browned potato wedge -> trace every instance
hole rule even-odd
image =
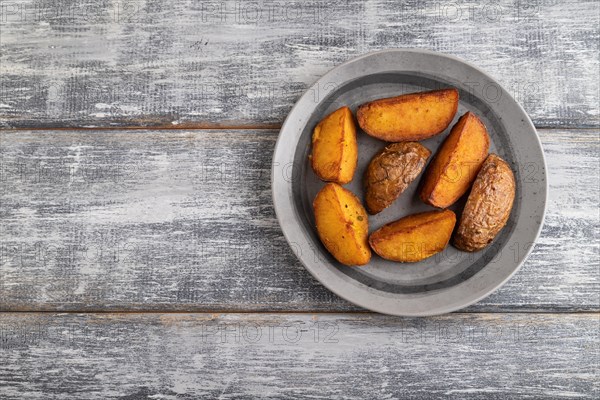
[[[422,171],[431,153],[427,148],[416,142],[401,142],[388,145],[372,159],[365,173],[364,181],[366,193],[366,207],[370,214],[377,214],[392,204],[408,186]]]
[[[325,117],[314,129],[312,139],[312,152],[309,158],[311,161],[311,165],[316,175],[322,180],[344,184],[352,181],[357,164],[358,151],[356,137],[356,130],[353,115],[348,107],[342,107]]]
[[[371,253],[367,240],[368,234],[368,216],[360,201],[353,193],[337,184],[329,183],[323,187],[316,197],[313,203],[317,232],[322,242],[329,252],[341,263],[349,266],[366,264],[370,261]]]
[[[421,199],[426,203],[439,208],[447,208],[459,199],[470,187],[488,153],[489,147],[489,138],[486,128],[476,115],[468,111],[456,123],[428,168],[424,178],[424,183],[421,190]]]
[[[369,240],[372,249],[381,257],[389,260],[403,262],[416,262],[427,258],[441,251],[447,246],[456,222],[456,215],[450,210],[442,210],[413,214],[384,226],[370,235]]]
[[[436,135],[445,130],[452,121],[457,110],[459,95],[457,89],[446,89],[408,94],[395,97],[376,100],[362,105],[357,109],[357,118],[359,126],[368,134],[379,139],[392,142],[423,140]]]
[[[484,248],[490,243],[505,225],[509,217],[515,197],[515,180],[514,175],[510,167],[505,161],[495,154],[490,154],[485,161],[475,180],[462,214],[454,240],[454,245],[461,250],[473,252]]]

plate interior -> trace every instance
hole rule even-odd
[[[294,157],[294,168],[297,172],[292,176],[292,182],[296,211],[310,236],[316,249],[320,249],[320,255],[349,277],[377,290],[393,293],[423,293],[456,285],[470,278],[492,261],[499,251],[511,251],[503,248],[513,231],[520,212],[520,201],[515,201],[508,223],[491,245],[482,251],[474,253],[460,251],[450,244],[443,252],[417,263],[397,263],[382,259],[374,253],[369,265],[361,267],[347,267],[336,261],[322,245],[316,233],[312,202],[318,192],[325,184],[313,172],[308,160],[313,129],[323,117],[342,106],[348,106],[354,114],[359,105],[372,100],[408,93],[454,87],[459,90],[460,100],[457,113],[452,123],[444,132],[432,138],[419,142],[432,151],[431,160],[459,117],[468,111],[475,113],[486,125],[490,139],[490,151],[499,155],[511,165],[517,182],[516,200],[521,191],[519,171],[515,166],[516,155],[502,122],[487,105],[492,99],[483,100],[472,93],[468,86],[442,80],[416,72],[406,73],[386,73],[364,76],[335,89],[316,108],[302,132]],[[436,209],[425,204],[419,199],[418,190],[423,172],[392,205],[377,215],[369,217],[369,232],[373,231],[390,222],[410,214]],[[344,186],[358,196],[364,204],[363,175],[372,157],[388,144],[365,134],[357,125],[357,137],[359,149],[358,164],[353,181]],[[456,212],[458,219],[468,193],[450,208]]]

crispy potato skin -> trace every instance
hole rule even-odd
[[[453,241],[455,246],[461,250],[472,252],[485,248],[495,237],[505,225],[509,217],[513,205],[516,188],[514,175],[510,167],[505,161],[495,154],[490,154],[485,161],[475,180],[459,222],[458,228]]]
[[[388,145],[372,159],[365,173],[364,182],[366,194],[365,201],[367,210],[371,214],[376,214],[391,205],[410,184],[422,171],[431,153],[427,148],[416,142],[400,142]]]
[[[314,129],[312,139],[312,152],[309,158],[313,169],[316,175],[321,179],[325,181],[343,184],[350,182],[353,178],[356,169],[358,156],[358,150],[356,138],[356,129],[353,116],[348,107],[342,107],[322,119]]]
[[[371,247],[378,255],[385,259],[401,262],[417,262],[427,258],[441,251],[447,246],[456,222],[456,215],[450,210],[440,210],[414,214],[388,224],[371,234],[368,241]]]
[[[368,236],[368,216],[360,201],[353,193],[337,184],[329,183],[323,187],[316,197],[313,203],[317,232],[322,242],[329,252],[341,263],[349,266],[366,264],[370,261],[371,253],[367,240]]]
[[[446,129],[453,119],[458,107],[459,95],[457,89],[446,89],[408,94],[395,97],[376,100],[362,105],[357,109],[357,118],[359,126],[369,135],[390,142],[415,141],[422,140],[437,135]]]
[[[489,147],[489,138],[486,128],[476,115],[467,111],[454,126],[430,164],[425,174],[420,196],[424,202],[438,208],[446,208],[453,204],[464,194],[468,191],[488,153]]]

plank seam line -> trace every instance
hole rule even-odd
[[[8,128],[6,127],[0,128],[0,132],[17,131],[102,131],[116,131],[139,130],[280,130],[282,126],[278,125],[265,124],[263,125],[195,125],[151,126],[120,126],[116,127],[112,126],[102,127],[22,127]]]
[[[0,315],[21,314],[96,314],[128,314],[132,315],[173,314],[189,315],[192,314],[230,314],[253,315],[267,314],[286,315],[301,315],[316,314],[331,315],[335,314],[344,315],[365,315],[380,316],[394,318],[421,318],[419,317],[398,317],[367,311],[282,311],[252,311],[222,310],[202,311],[146,310],[142,311],[126,310],[110,310],[80,311],[70,310],[66,311],[54,310],[46,310],[36,311],[32,310],[24,311],[18,311],[10,310],[8,311],[0,311]],[[424,318],[428,318],[447,317],[453,315],[479,315],[488,314],[499,315],[503,314],[542,315],[581,315],[598,316],[600,324],[600,310],[596,311],[555,311],[479,311],[457,312]]]
[[[220,130],[238,130],[242,131],[249,130],[272,130],[277,131],[281,130],[281,125],[227,125],[219,126],[215,125],[201,126],[196,125],[188,126],[153,126],[139,126],[99,127],[30,127],[0,128],[0,133],[15,131],[15,132],[22,131],[129,131],[133,130],[162,131],[166,131],[183,130],[187,131]],[[597,130],[600,134],[600,125],[594,126],[585,126],[577,127],[567,126],[563,127],[559,126],[535,126],[535,130],[553,130],[570,131],[583,130],[592,131]]]

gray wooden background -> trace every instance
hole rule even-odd
[[[599,138],[600,6],[597,1],[329,1],[285,2],[281,1],[117,0],[0,0],[0,399],[57,399],[336,398],[530,398],[598,398],[600,389],[600,258],[599,254],[600,142]],[[455,55],[476,64],[500,81],[525,108],[538,129],[548,161],[550,192],[546,222],[539,242],[523,268],[499,292],[459,313],[423,319],[395,318],[365,312],[329,293],[304,270],[284,240],[274,214],[269,180],[272,154],[279,127],[297,98],[326,71],[353,57],[376,49],[416,46]]]

